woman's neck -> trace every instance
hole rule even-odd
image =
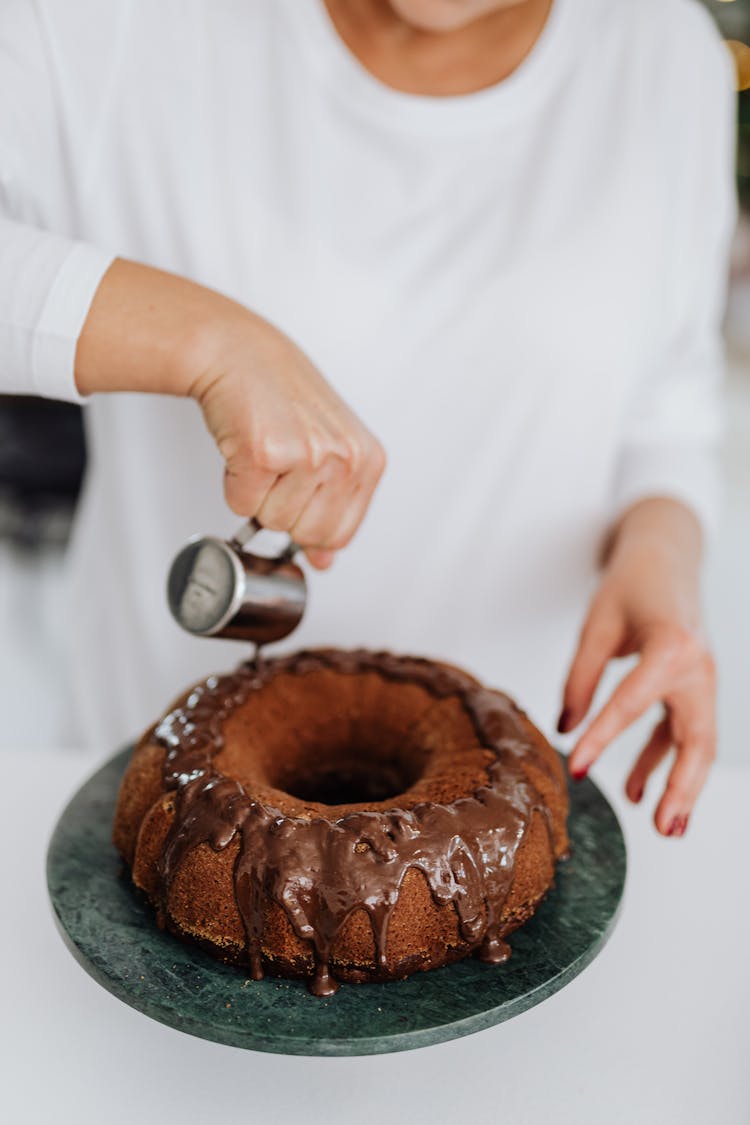
[[[395,12],[388,0],[325,0],[330,17],[338,33],[348,48],[371,74],[385,84],[397,90],[418,95],[449,96],[469,94],[497,84],[510,75],[523,61],[533,48],[545,24],[554,0],[529,0],[491,12],[458,29],[442,32],[426,31],[409,24]]]

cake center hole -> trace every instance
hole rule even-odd
[[[351,752],[346,759],[336,763],[322,763],[310,764],[295,776],[280,780],[279,788],[284,789],[289,795],[306,802],[330,805],[342,805],[381,802],[402,794],[416,779],[416,775],[406,762],[387,762],[375,759],[364,751],[361,755]]]

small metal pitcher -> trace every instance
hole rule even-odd
[[[245,549],[262,527],[252,518],[228,541],[209,536],[192,538],[178,554],[171,565],[167,582],[167,597],[170,610],[177,623],[192,634],[245,640],[260,646],[287,637],[302,619],[306,605],[307,593],[304,571],[292,560],[299,548],[293,541],[277,558],[264,558],[251,553]]]

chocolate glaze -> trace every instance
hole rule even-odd
[[[503,694],[483,688],[464,673],[420,659],[366,651],[316,650],[240,667],[236,673],[207,679],[157,725],[154,737],[168,749],[163,770],[165,787],[176,792],[176,814],[164,848],[159,873],[162,903],[167,903],[171,883],[185,855],[203,842],[220,851],[239,835],[240,846],[234,872],[235,896],[246,934],[251,977],[263,977],[261,949],[264,900],[269,897],[284,910],[297,936],[313,944],[315,971],[309,986],[314,995],[329,996],[339,988],[330,971],[331,950],[342,925],[358,908],[366,910],[373,928],[377,968],[385,970],[388,926],[406,872],[413,867],[423,872],[436,903],[455,905],[461,937],[487,962],[500,963],[510,955],[500,914],[513,882],[515,859],[534,811],[544,814],[551,837],[549,810],[522,770],[521,760],[530,758],[552,778],[551,768],[521,726],[522,712]],[[294,818],[252,799],[238,782],[221,775],[211,763],[223,744],[222,729],[230,714],[281,673],[303,675],[323,668],[346,674],[375,672],[390,680],[419,684],[437,698],[457,695],[473,722],[480,743],[496,755],[488,769],[486,783],[476,791],[449,804],[421,803],[407,810],[353,812],[334,820]]]

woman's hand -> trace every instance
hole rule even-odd
[[[580,736],[569,758],[569,769],[574,778],[582,778],[614,739],[654,704],[662,703],[665,710],[627,778],[626,793],[636,803],[642,799],[649,775],[674,747],[675,758],[653,818],[662,835],[683,836],[691,812],[715,757],[716,731],[715,707],[716,679],[714,663],[702,632],[699,583],[701,536],[699,525],[690,511],[675,500],[655,499],[638,503],[625,514],[614,533],[600,586],[590,606],[565,688],[559,731],[573,731],[587,715],[603,671],[611,659],[638,654],[640,659]]]
[[[76,382],[82,394],[104,391],[139,391],[191,396],[199,402],[209,429],[226,463],[225,494],[228,505],[240,516],[257,518],[264,527],[287,532],[304,548],[312,565],[327,568],[336,552],[349,542],[363,519],[385,465],[383,449],[302,352],[288,337],[262,318],[220,294],[179,277],[140,264],[117,259],[102,280],[79,339],[76,356]]]
[[[209,429],[225,461],[225,494],[228,505],[239,515],[256,517],[263,527],[289,532],[313,565],[323,569],[331,563],[334,553],[348,544],[363,519],[385,464],[382,447],[328,384],[302,351],[271,324],[244,312],[229,323],[212,326],[210,348],[204,369],[191,385],[190,393],[199,402]]]

